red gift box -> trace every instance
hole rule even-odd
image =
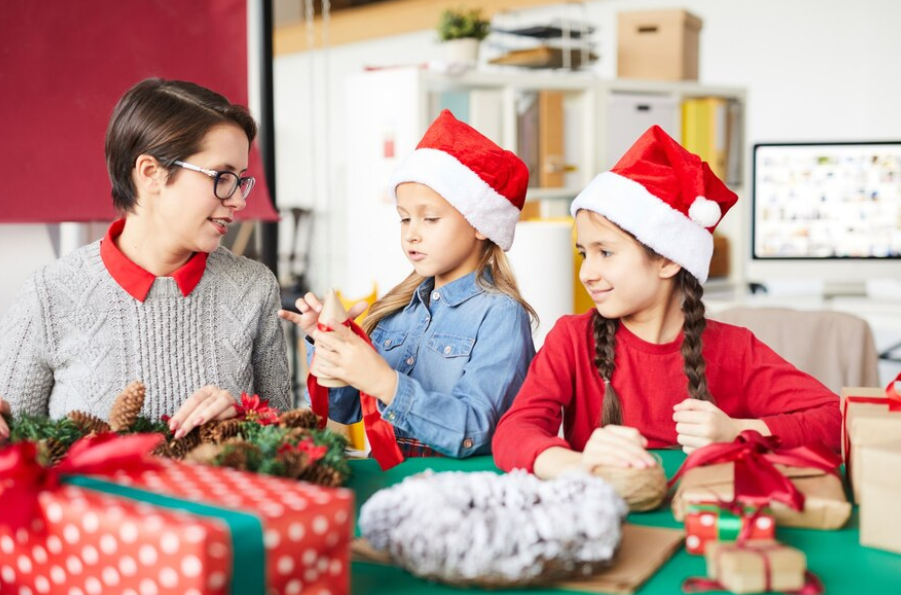
[[[62,486],[44,486],[38,496],[36,513],[26,528],[0,524],[0,595],[38,594],[63,592],[74,595],[161,595],[168,593],[215,595],[230,593],[329,593],[336,595],[349,593],[349,545],[352,535],[353,492],[232,470],[160,460],[150,469],[117,472],[107,477],[80,475],[61,478]],[[6,492],[0,490],[0,507],[4,507],[4,496],[9,496],[9,481]]]
[[[757,507],[717,502],[693,502],[687,504],[685,520],[686,542],[686,549],[689,553],[699,555],[704,554],[708,543],[712,541],[721,541],[725,542],[750,539],[759,540],[772,540],[775,536],[775,524],[772,514]]]

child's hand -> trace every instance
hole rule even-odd
[[[736,420],[728,416],[711,402],[688,398],[674,406],[673,420],[676,422],[677,442],[682,445],[685,452],[689,453],[698,448],[716,442],[731,442],[744,429],[740,420]]]
[[[279,310],[278,315],[282,318],[290,321],[301,327],[301,328],[306,335],[311,336],[316,329],[316,325],[322,308],[322,303],[314,293],[308,292],[302,297],[296,300],[295,305],[299,311],[299,313],[290,312],[285,310]],[[367,302],[361,301],[356,304],[349,310],[348,314],[350,319],[354,319],[360,315],[368,306]]]
[[[316,356],[318,360],[317,364],[323,374],[342,381],[359,390],[375,397],[387,405],[393,401],[397,383],[396,373],[374,349],[347,327],[334,321],[329,321],[328,326],[334,330],[324,332],[316,329],[312,334],[317,346]]]
[[[587,442],[582,454],[582,467],[589,471],[598,466],[606,466],[648,468],[656,465],[658,461],[646,450],[647,440],[635,428],[613,425],[607,425],[594,431]]]

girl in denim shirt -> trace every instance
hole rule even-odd
[[[348,387],[329,390],[329,416],[337,422],[352,423],[361,420],[361,392],[376,398],[381,418],[391,425],[403,456],[440,456],[463,457],[488,453],[496,424],[518,392],[534,354],[529,317],[536,314],[521,296],[504,252],[510,248],[528,184],[528,168],[517,156],[503,149],[445,110],[431,125],[415,151],[401,165],[391,180],[401,224],[401,245],[415,272],[374,304],[361,327],[370,335],[375,351],[349,329],[335,323],[330,333],[315,330],[321,302],[311,293],[296,302],[300,315],[282,312],[282,316],[297,323],[315,342],[317,365],[322,373],[348,383]],[[352,318],[361,312],[360,304],[349,312]]]

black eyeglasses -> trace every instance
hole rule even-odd
[[[241,189],[242,196],[245,200],[250,193],[255,183],[255,178],[251,177],[241,177],[234,173],[229,171],[218,171],[207,169],[178,160],[173,163],[182,168],[202,173],[213,179],[214,183],[214,195],[219,199],[223,201],[231,198],[239,186]]]

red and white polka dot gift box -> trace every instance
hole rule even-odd
[[[349,592],[349,545],[353,531],[353,494],[349,491],[231,470],[162,460],[155,469],[136,472],[119,471],[109,477],[77,476],[61,480],[65,484],[38,494],[39,509],[26,528],[0,525],[0,595],[151,595],[300,594],[343,595]],[[0,506],[5,505],[0,491]]]

